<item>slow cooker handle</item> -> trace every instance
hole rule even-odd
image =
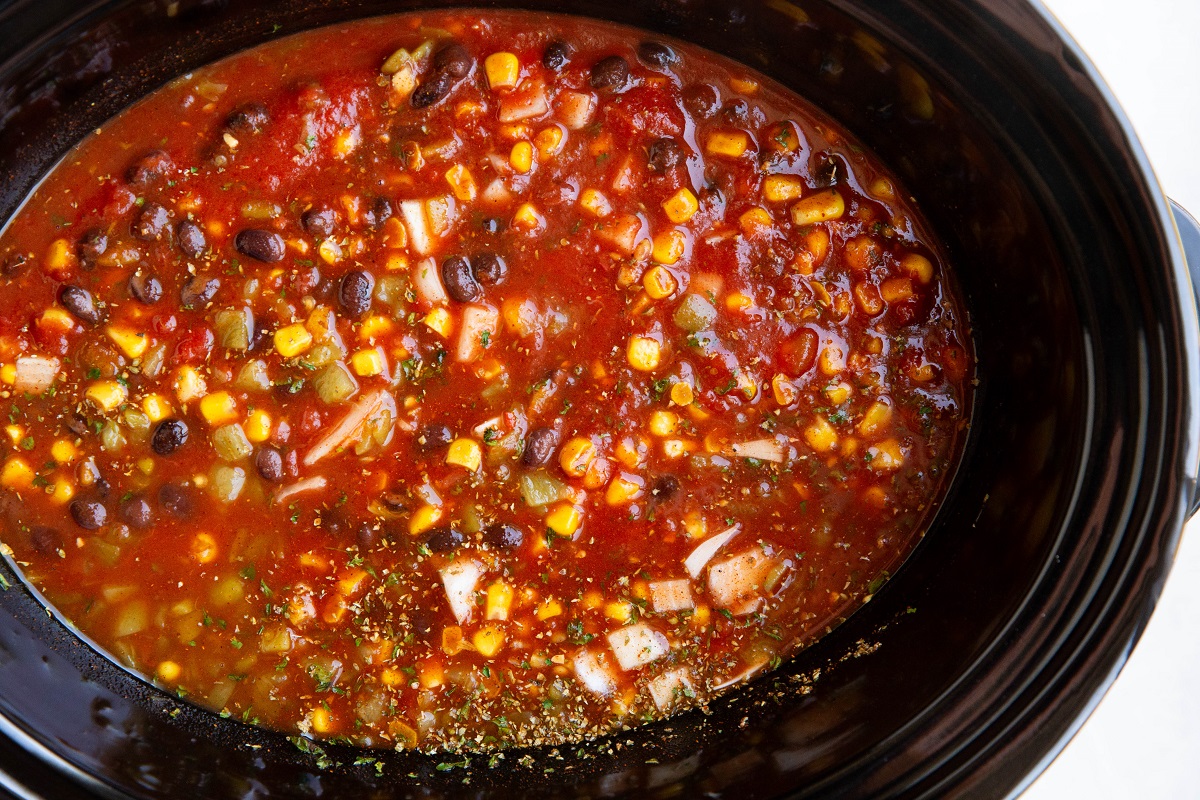
[[[1185,254],[1192,285],[1193,294],[1198,308],[1200,308],[1200,223],[1186,210],[1172,199],[1170,203],[1178,232]],[[1200,486],[1194,488],[1188,511],[1188,518],[1195,516],[1200,507]]]

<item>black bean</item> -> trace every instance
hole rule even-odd
[[[450,72],[443,70],[436,70],[420,84],[411,96],[411,105],[415,108],[420,109],[435,105],[445,99],[454,87],[456,80]]]
[[[133,236],[144,241],[152,241],[160,239],[169,226],[169,214],[166,208],[156,203],[147,203],[142,208],[131,229]]]
[[[505,224],[503,220],[495,217],[489,217],[483,219],[480,224],[481,229],[484,233],[493,234],[500,232],[505,228]]]
[[[127,173],[127,181],[131,184],[138,187],[145,187],[157,181],[165,175],[173,166],[172,160],[168,154],[161,150],[155,150],[142,156],[131,165]]]
[[[624,90],[629,78],[629,66],[624,58],[614,55],[602,59],[593,66],[590,74],[589,83],[593,89],[618,93]]]
[[[374,527],[370,523],[364,522],[358,526],[356,533],[356,542],[360,548],[364,549],[369,548],[376,542],[377,537],[377,533]]]
[[[720,102],[718,91],[715,87],[707,84],[694,84],[684,88],[682,95],[684,108],[690,113],[702,119],[709,119],[717,112]]]
[[[674,475],[666,474],[659,477],[656,481],[652,491],[655,498],[660,501],[665,501],[670,499],[678,493],[681,487],[679,480]]]
[[[279,262],[283,257],[285,252],[285,242],[280,235],[266,230],[258,229],[246,229],[239,232],[235,238],[235,248],[241,253],[262,262],[269,263]]]
[[[120,512],[123,519],[131,526],[138,529],[144,529],[150,527],[153,522],[153,513],[149,502],[143,496],[135,495],[121,502]]]
[[[524,533],[520,528],[506,524],[493,524],[483,530],[483,540],[488,546],[498,549],[511,549],[519,547],[523,543]]]
[[[684,149],[674,138],[665,137],[654,140],[648,149],[648,166],[651,171],[658,173],[667,173],[674,169],[684,161]]]
[[[359,317],[369,310],[375,282],[372,274],[359,270],[354,270],[347,273],[342,279],[339,285],[338,300],[340,307],[349,315],[353,317]]]
[[[220,280],[215,277],[196,275],[186,281],[181,288],[180,295],[181,302],[184,307],[193,308],[205,305],[213,299],[220,287]]]
[[[375,230],[382,226],[384,222],[392,216],[393,212],[393,208],[391,202],[385,198],[381,197],[377,197],[373,202],[370,208],[367,209],[360,215],[364,225],[371,230]]]
[[[301,223],[303,227],[310,235],[320,238],[325,238],[331,235],[334,229],[336,221],[335,213],[331,209],[325,208],[313,208],[303,213],[301,217]]]
[[[661,70],[665,70],[675,65],[679,60],[677,54],[668,45],[655,41],[645,41],[638,46],[637,54],[640,61],[647,66]]]
[[[146,305],[152,305],[160,301],[163,295],[163,287],[161,283],[156,277],[140,271],[135,273],[130,277],[129,284],[130,294],[139,302]]]
[[[408,619],[414,633],[421,641],[428,643],[433,641],[434,637],[434,619],[432,613],[423,607],[417,606],[408,611]]]
[[[465,256],[455,255],[444,260],[441,266],[441,276],[450,297],[459,302],[472,302],[479,299],[482,294],[482,289],[476,280],[469,261]]]
[[[71,502],[69,509],[72,517],[79,526],[87,530],[95,530],[100,528],[107,522],[107,511],[104,505],[96,500],[77,498]]]
[[[414,441],[421,452],[428,453],[449,445],[454,439],[453,433],[449,427],[440,424],[432,423],[424,426],[418,431]]]
[[[189,432],[187,424],[179,419],[165,419],[158,424],[151,438],[151,446],[155,453],[165,456],[173,453],[187,441]]]
[[[721,115],[724,121],[731,125],[745,125],[750,121],[751,111],[748,102],[740,98],[733,98],[725,103],[721,109]]]
[[[100,321],[101,315],[90,292],[80,287],[68,284],[61,288],[59,294],[59,301],[74,317],[94,325]]]
[[[35,551],[43,555],[55,554],[62,546],[62,536],[56,529],[45,526],[36,526],[30,532],[30,541]]]
[[[235,110],[226,120],[226,127],[232,132],[242,134],[250,134],[257,133],[264,129],[270,119],[268,110],[261,103],[248,103]]]
[[[183,220],[176,227],[175,235],[178,245],[184,254],[192,258],[197,258],[203,254],[207,246],[206,238],[203,229],[195,222],[191,220]]]
[[[432,65],[436,70],[448,72],[454,79],[461,79],[467,76],[474,64],[474,59],[463,45],[457,43],[453,43],[443,47],[433,56]]]
[[[482,285],[498,285],[504,282],[507,276],[507,264],[502,257],[492,252],[483,252],[476,255],[471,259],[471,263],[475,277]]]
[[[542,62],[544,67],[549,70],[557,72],[567,65],[573,53],[573,47],[567,42],[560,40],[554,40],[546,48],[543,54]]]
[[[255,459],[256,470],[263,479],[272,482],[279,482],[283,476],[283,461],[280,452],[273,447],[265,446],[259,449]]]
[[[168,513],[177,518],[185,519],[191,516],[194,508],[194,504],[191,495],[185,488],[172,484],[165,484],[158,490],[158,502]]]
[[[529,433],[522,456],[522,463],[528,467],[538,467],[546,465],[551,461],[558,444],[558,435],[553,428],[542,427],[535,429]]]
[[[841,163],[838,158],[827,152],[814,154],[810,163],[810,176],[818,187],[825,188],[836,184],[840,178]]]
[[[381,503],[389,510],[393,512],[405,512],[408,508],[408,496],[399,492],[385,492],[380,499]]]
[[[90,433],[90,427],[86,418],[82,415],[78,413],[73,413],[66,421],[67,429],[77,437],[82,437]]]
[[[425,545],[431,552],[445,552],[454,549],[463,544],[465,538],[462,533],[451,527],[439,527],[432,530],[425,539]]]
[[[16,276],[21,273],[29,262],[29,257],[23,253],[14,253],[7,256],[0,265],[0,269],[5,277],[11,278]]]
[[[94,269],[98,260],[107,250],[108,241],[106,233],[99,229],[91,229],[83,234],[78,241],[76,250],[81,266],[88,270]]]

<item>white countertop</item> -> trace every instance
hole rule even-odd
[[[1108,800],[1200,798],[1200,515],[1186,527],[1177,558],[1156,611],[1123,671],[1096,710],[1062,753],[1022,796],[1022,800],[1058,800],[1063,797]],[[1200,0],[1043,0],[1095,63],[1130,117],[1167,194],[1200,218]]]

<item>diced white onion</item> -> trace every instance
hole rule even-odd
[[[691,591],[691,583],[687,578],[651,582],[649,586],[654,612],[661,613],[684,610],[694,608],[694,603]]]
[[[666,712],[676,704],[682,696],[694,696],[694,689],[686,668],[680,667],[657,676],[648,682],[648,688],[655,704],[661,712]]]
[[[775,439],[760,439],[745,442],[732,444],[730,448],[730,454],[742,458],[748,458],[777,463],[781,463],[785,460],[783,445]]]
[[[490,347],[498,336],[500,324],[500,315],[498,310],[489,306],[475,305],[468,305],[462,311],[459,335],[456,351],[456,359],[460,362],[470,362],[480,357],[485,349],[484,340],[485,336]]]
[[[15,362],[15,376],[14,389],[18,392],[40,395],[50,388],[58,374],[60,366],[59,358],[37,355],[19,356]]]
[[[732,539],[740,530],[740,526],[736,525],[707,539],[695,548],[685,560],[684,564],[691,578],[698,578],[704,567],[728,541]]]
[[[341,449],[357,440],[364,426],[371,420],[386,412],[392,420],[396,418],[395,400],[387,391],[381,389],[363,396],[333,428],[305,455],[303,462],[305,466],[311,466],[322,458]]]
[[[416,263],[413,268],[413,283],[415,292],[420,303],[427,307],[447,305],[449,299],[440,275],[440,271],[434,259],[428,258]]]
[[[276,504],[283,503],[293,496],[310,491],[322,489],[327,485],[326,479],[321,476],[314,476],[296,482],[280,489],[274,496],[273,501]]]
[[[621,669],[627,671],[640,668],[667,654],[669,650],[669,643],[665,636],[644,623],[638,623],[621,627],[607,635],[607,639]]]
[[[600,661],[594,653],[586,649],[581,649],[575,653],[572,664],[576,678],[592,693],[598,697],[604,698],[610,695],[616,688],[615,678],[611,671],[604,665]]]
[[[762,599],[762,585],[775,561],[759,547],[755,546],[712,565],[708,575],[708,594],[717,608],[724,608],[736,615],[748,614],[756,610]]]
[[[400,214],[404,222],[413,251],[422,256],[429,255],[432,251],[432,239],[425,213],[421,202],[416,200],[406,200],[399,203]]]
[[[444,567],[440,572],[444,587],[452,612],[460,625],[469,620],[475,606],[474,595],[482,570],[479,564],[469,559],[460,559]]]

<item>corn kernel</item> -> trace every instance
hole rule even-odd
[[[355,567],[347,570],[340,574],[336,584],[339,593],[348,598],[352,597],[363,589],[370,576],[368,572],[360,568]]]
[[[319,734],[325,734],[331,732],[333,728],[332,718],[328,710],[322,706],[318,706],[310,712],[310,721],[312,732]]]
[[[785,175],[772,175],[765,178],[763,184],[763,198],[771,202],[786,202],[800,199],[803,195],[806,186],[802,179],[795,176]]]
[[[342,259],[344,254],[340,245],[334,239],[327,238],[322,240],[318,247],[318,254],[322,260],[331,265],[335,265]]]
[[[357,125],[352,128],[339,131],[335,136],[332,145],[332,153],[336,158],[343,159],[348,156],[357,148],[361,141],[361,129]]]
[[[394,688],[406,684],[408,679],[405,673],[398,669],[389,667],[382,670],[380,677],[381,682],[388,687]]]
[[[676,439],[665,439],[662,448],[664,456],[670,459],[678,459],[687,456],[696,449],[696,443],[690,440]]]
[[[12,363],[6,363],[0,366],[0,381],[10,385],[15,383],[16,379],[16,366]]]
[[[613,506],[626,505],[641,496],[643,488],[641,478],[625,473],[621,473],[610,483],[605,496],[607,504]]]
[[[845,355],[840,346],[833,344],[829,344],[822,350],[818,359],[818,365],[821,372],[826,375],[833,376],[839,373],[845,368],[846,364]]]
[[[13,457],[6,460],[0,471],[0,485],[10,488],[26,488],[32,485],[35,473],[24,460],[18,457]]]
[[[5,426],[5,432],[14,446],[18,445],[25,435],[25,427],[20,425],[12,424]]]
[[[685,514],[683,522],[685,531],[690,538],[695,539],[704,538],[707,534],[708,528],[706,520],[698,510],[693,510]]]
[[[149,344],[149,338],[145,333],[131,330],[123,326],[110,325],[106,327],[106,332],[111,341],[129,358],[139,358],[144,354]]]
[[[729,81],[730,88],[739,93],[747,95],[752,95],[756,94],[759,88],[759,82],[750,78],[730,78]]]
[[[914,253],[910,253],[901,258],[899,264],[902,271],[906,273],[909,277],[917,279],[920,283],[925,284],[929,283],[932,279],[933,275],[933,266],[930,260],[921,255]]]
[[[392,320],[384,316],[378,315],[373,315],[366,318],[361,325],[358,333],[360,341],[367,342],[390,332],[394,327]]]
[[[530,139],[532,135],[529,125],[518,123],[502,124],[498,130],[500,136],[511,141],[526,140]]]
[[[897,440],[889,438],[869,448],[867,452],[870,457],[869,466],[873,471],[894,471],[903,465],[905,458],[904,450]]]
[[[391,252],[387,257],[385,263],[385,269],[389,271],[401,271],[408,270],[410,263],[407,257],[403,253]]]
[[[840,405],[848,400],[852,392],[852,388],[847,382],[840,382],[826,387],[825,393],[830,402],[835,406]]]
[[[330,562],[324,557],[311,552],[306,552],[299,555],[298,560],[299,564],[304,568],[317,570],[323,572],[328,570],[330,566]]]
[[[540,156],[544,159],[550,158],[560,152],[563,148],[566,138],[563,128],[556,125],[542,130],[535,136],[534,141]]]
[[[485,658],[492,658],[500,651],[505,639],[505,635],[497,626],[487,625],[475,632],[472,638],[476,651]]]
[[[580,195],[579,203],[586,210],[598,218],[603,218],[609,215],[612,211],[611,205],[605,196],[597,190],[588,188],[584,190]]]
[[[74,487],[68,479],[60,477],[55,480],[51,494],[52,501],[61,505],[69,502],[73,497],[75,493]]]
[[[52,307],[45,310],[42,314],[38,322],[39,327],[45,329],[51,329],[66,333],[72,331],[75,327],[75,320],[66,310],[56,307]]]
[[[540,230],[544,225],[544,221],[537,209],[530,203],[522,203],[517,209],[514,214],[512,222],[512,226],[518,230],[529,232],[535,232]]]
[[[203,397],[200,401],[200,413],[210,425],[220,425],[238,420],[239,416],[235,399],[227,391],[219,391]]]
[[[845,204],[841,195],[835,189],[828,189],[809,196],[796,202],[790,210],[793,223],[798,226],[804,226],[840,218],[845,213]]]
[[[731,311],[745,311],[753,307],[754,303],[753,299],[744,293],[738,292],[733,292],[726,297],[725,304],[727,309]]]
[[[443,337],[448,338],[451,334],[453,330],[453,318],[447,309],[438,307],[430,311],[422,320],[425,325]]]
[[[216,559],[218,554],[218,546],[213,536],[203,532],[198,534],[194,537],[190,547],[191,554],[195,561],[201,564],[205,564],[210,563]]]
[[[509,52],[499,52],[488,55],[484,62],[484,69],[490,88],[494,89],[515,87],[519,81],[520,63],[517,57]]]
[[[143,399],[142,406],[143,411],[152,422],[158,422],[170,415],[171,411],[171,407],[168,401],[162,395],[156,394],[152,394],[147,396]]]
[[[558,535],[566,537],[573,536],[582,524],[582,512],[577,508],[569,504],[560,504],[545,517],[545,525]]]
[[[682,188],[663,202],[662,206],[667,216],[673,223],[680,224],[684,223],[691,219],[699,209],[699,203],[695,195],[688,188]]]
[[[410,535],[417,535],[430,529],[441,519],[443,513],[441,508],[437,506],[427,505],[423,505],[414,512],[410,518],[408,527]]]
[[[653,240],[652,259],[660,264],[669,265],[676,264],[686,253],[686,238],[680,230],[668,230],[656,235]]]
[[[633,612],[633,604],[628,601],[612,601],[605,604],[604,609],[604,615],[608,618],[622,624],[631,620]]]
[[[439,687],[444,684],[444,670],[441,664],[436,662],[429,661],[422,663],[419,669],[419,678],[422,688],[431,689]]]
[[[864,414],[857,428],[859,434],[868,437],[879,433],[890,420],[892,415],[892,408],[889,402],[882,399],[873,402]]]
[[[244,426],[244,431],[248,440],[253,443],[260,443],[265,441],[270,437],[272,421],[271,416],[266,412],[260,409],[256,409],[250,413]]]
[[[507,620],[514,596],[513,588],[503,581],[496,581],[488,587],[486,594],[485,619],[490,620]]]
[[[905,277],[900,278],[890,278],[884,281],[880,287],[880,293],[885,302],[892,303],[902,302],[913,297],[914,291],[911,278]]]
[[[124,385],[116,381],[104,380],[92,384],[85,390],[85,397],[102,411],[107,412],[114,410],[127,400],[127,391]]]
[[[698,629],[705,629],[709,624],[711,616],[711,611],[709,606],[703,604],[698,606],[693,610],[693,614],[689,621],[692,626]]]
[[[731,157],[736,158],[744,154],[750,148],[750,141],[748,135],[741,131],[719,131],[712,134],[706,142],[706,152],[710,155]]]
[[[368,377],[382,374],[385,366],[383,353],[376,347],[375,349],[366,349],[355,352],[351,357],[351,365],[356,374],[361,377]]]
[[[445,178],[457,199],[462,202],[470,202],[476,199],[477,193],[477,187],[472,174],[468,168],[461,164],[456,164],[446,171]]]
[[[59,439],[54,442],[51,447],[51,456],[56,463],[61,464],[67,464],[74,460],[77,454],[77,449],[73,443],[66,439]]]
[[[816,417],[814,421],[805,429],[804,434],[805,439],[812,449],[820,453],[829,452],[836,447],[838,439],[837,433],[826,419],[822,417]]]
[[[181,674],[181,666],[174,661],[164,660],[157,665],[156,674],[160,679],[169,682],[173,682],[177,681]]]
[[[657,410],[650,415],[649,428],[651,433],[657,436],[663,437],[670,436],[676,433],[678,429],[680,420],[678,415],[671,411]]]
[[[588,438],[576,436],[572,438],[562,446],[559,457],[560,465],[565,473],[573,477],[582,477],[597,455],[596,447]]]
[[[312,345],[313,337],[304,325],[294,324],[280,329],[275,332],[273,338],[276,351],[285,358],[295,357],[306,351]]]
[[[661,353],[661,346],[657,340],[644,336],[632,336],[629,341],[627,348],[627,361],[635,369],[648,372],[656,369],[660,363]]]
[[[533,168],[534,160],[534,149],[532,144],[527,141],[519,141],[511,148],[509,160],[511,166],[518,174],[526,174]]]
[[[739,226],[745,236],[752,238],[772,229],[774,221],[767,209],[756,207],[745,212],[739,216]]]
[[[655,266],[646,271],[643,277],[643,282],[647,295],[654,299],[664,299],[671,296],[676,291],[678,284],[671,272],[662,266]]]
[[[776,374],[772,379],[772,390],[775,400],[781,406],[787,406],[795,402],[798,396],[798,392],[795,386],[783,374]]]
[[[154,459],[148,456],[140,459],[135,462],[137,469],[145,475],[149,475],[153,473],[156,463]]]
[[[174,383],[177,399],[182,403],[187,403],[204,395],[207,388],[206,382],[200,375],[197,370],[190,366],[184,366],[177,371]]]
[[[64,238],[53,240],[47,251],[45,259],[45,267],[47,271],[54,273],[61,273],[73,267],[76,261],[74,249],[69,241]]]
[[[619,442],[615,449],[615,457],[628,468],[633,469],[639,467],[643,462],[648,446],[644,441],[637,441],[630,437],[626,437]]]
[[[446,463],[462,467],[471,472],[479,471],[482,461],[482,451],[480,446],[476,441],[466,438],[458,438],[451,443],[445,459]]]
[[[670,392],[670,401],[679,406],[686,406],[691,405],[694,401],[694,391],[690,384],[680,381],[672,385]]]
[[[535,614],[538,620],[543,621],[563,614],[563,607],[557,600],[549,599],[538,605]]]

